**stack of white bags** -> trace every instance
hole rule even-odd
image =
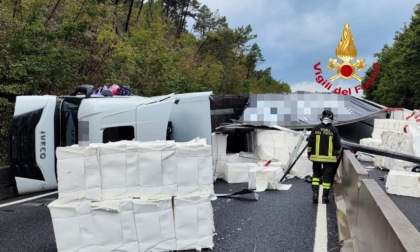
[[[374,124],[374,129],[371,138],[360,139],[360,144],[381,149],[419,157],[420,155],[420,110],[411,111],[404,109],[398,109],[391,112],[391,119],[375,119]],[[390,170],[387,176],[386,185],[385,185],[387,193],[392,194],[414,197],[420,197],[420,174],[411,172],[413,167],[417,166],[417,164],[384,156],[376,155],[371,155],[359,152],[357,158],[362,161],[373,161],[375,167],[382,169],[386,169]]]
[[[371,138],[360,139],[360,144],[362,145],[400,153],[410,155],[417,155],[420,150],[419,131],[420,124],[417,122],[408,120],[386,119],[374,119],[374,129]],[[367,161],[374,162],[375,167],[383,169],[402,171],[410,170],[415,164],[409,162],[383,156],[366,154],[360,152],[358,155],[358,159],[362,161]]]
[[[284,169],[297,145],[299,141],[299,135],[293,134],[288,132],[276,130],[256,130],[253,137],[254,145],[253,147],[254,153],[238,153],[232,154],[226,153],[227,143],[227,135],[220,133],[213,133],[212,138],[213,150],[212,148],[213,158],[213,164],[215,168],[215,178],[221,178],[230,183],[239,183],[248,182],[248,174],[251,169],[262,166],[266,161],[275,161],[270,164],[271,167],[276,164],[282,164],[280,168]],[[312,162],[308,160],[306,150],[299,158],[291,171],[291,175],[303,178],[312,174]],[[302,151],[305,145],[304,143],[299,146],[298,154]]]
[[[256,151],[260,160],[276,160],[284,165],[288,164],[288,162],[292,154],[299,142],[299,135],[293,134],[285,131],[271,130],[257,130],[255,137],[255,146],[254,148]],[[299,177],[299,178],[303,179],[307,176],[312,174],[312,162],[308,160],[307,155],[307,151],[304,151],[298,159],[290,172],[290,175]],[[305,143],[302,143],[297,151],[299,154],[305,147]]]
[[[213,210],[210,201],[214,194],[213,185],[212,148],[206,144],[205,139],[196,139],[186,143],[176,143],[172,141],[141,142],[127,141],[104,144],[93,144],[84,147],[80,146],[63,147],[57,148],[58,199],[49,205],[58,251],[161,251],[212,248],[214,231]]]
[[[227,142],[227,135],[220,133],[212,133],[212,143],[213,165],[215,168],[215,179],[220,178],[224,179],[227,183],[248,183],[248,188],[259,192],[267,189],[272,190],[278,189],[280,179],[284,176],[284,164],[288,162],[289,157],[298,141],[298,137],[294,137],[292,134],[279,131],[266,130],[256,132],[255,137],[258,147],[258,153],[242,153],[226,154]],[[273,160],[277,160],[283,158],[282,162]],[[309,164],[309,171],[312,165]],[[274,153],[279,155],[274,155]]]

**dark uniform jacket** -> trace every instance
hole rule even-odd
[[[341,151],[341,143],[339,134],[337,129],[331,124],[323,125],[325,124],[320,124],[315,126],[312,130],[310,135],[308,139],[308,157],[311,156],[311,161],[316,162],[337,162],[337,156],[339,156]]]

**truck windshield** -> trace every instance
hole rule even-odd
[[[76,99],[66,98],[62,101],[61,110],[61,114],[60,118],[61,120],[60,125],[61,137],[60,146],[70,146],[78,143],[78,118],[77,120],[78,110],[82,99]]]

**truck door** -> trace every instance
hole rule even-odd
[[[174,105],[175,99],[171,98],[170,99],[139,105],[136,110],[136,140],[143,141],[166,140],[167,129],[170,115],[172,108]]]

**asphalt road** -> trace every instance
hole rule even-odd
[[[212,202],[214,213],[214,220],[217,233],[214,237],[214,251],[233,251],[249,252],[259,251],[263,252],[276,251],[313,251],[314,245],[316,223],[317,205],[312,204],[311,197],[310,184],[300,179],[290,179],[283,183],[292,185],[291,189],[284,191],[271,191],[259,192],[259,201],[254,201],[226,198],[219,198]],[[56,251],[56,247],[51,218],[47,205],[57,198],[57,194],[10,206],[1,207],[2,204],[16,200],[12,199],[0,201],[0,251]],[[331,203],[327,205],[328,241],[328,251],[339,251],[340,247],[337,230],[335,210],[335,204]],[[231,193],[246,188],[248,184],[230,184],[218,180],[215,184],[215,193]]]

